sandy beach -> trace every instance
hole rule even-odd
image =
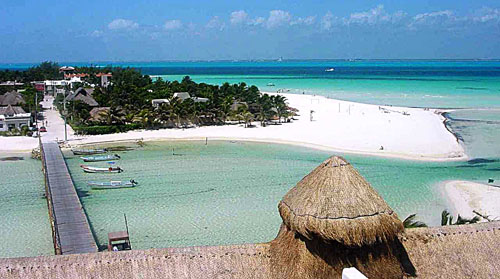
[[[500,218],[500,203],[497,201],[500,200],[500,188],[486,184],[460,180],[454,180],[452,181],[446,181],[442,183],[442,190],[449,204],[451,213],[455,216],[459,214],[464,217],[470,218],[476,216],[473,212],[473,210],[494,220]]]
[[[466,156],[462,147],[451,133],[443,126],[444,117],[434,110],[426,110],[418,108],[410,108],[372,105],[330,99],[321,96],[288,94],[281,94],[287,98],[290,106],[299,110],[299,115],[290,123],[261,127],[257,120],[253,124],[257,127],[245,129],[242,125],[209,126],[186,129],[139,130],[116,134],[92,136],[75,136],[69,127],[68,132],[69,145],[89,144],[106,141],[133,140],[197,139],[222,140],[242,140],[291,144],[338,152],[433,161],[464,160]],[[64,123],[55,110],[47,109],[44,113],[48,121],[47,132],[42,135],[43,140],[64,139]],[[0,151],[27,151],[37,146],[38,139],[32,138],[8,138],[0,137]],[[51,108],[50,100],[42,103],[45,108]]]

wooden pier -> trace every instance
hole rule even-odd
[[[54,243],[56,254],[71,254],[90,253],[98,251],[97,246],[92,234],[88,221],[81,204],[60,148],[56,142],[41,142],[42,158],[46,181],[46,188],[49,211],[51,217]]]

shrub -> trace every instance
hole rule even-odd
[[[131,130],[138,129],[142,127],[140,124],[134,123],[132,124],[119,125],[107,126],[77,126],[73,127],[74,130],[76,134],[81,135],[91,135],[110,134],[115,133],[126,132]]]

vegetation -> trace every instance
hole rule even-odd
[[[445,209],[442,213],[441,218],[441,224],[442,226],[451,225],[457,225],[470,224],[477,223],[481,220],[479,216],[476,216],[470,219],[462,217],[459,214],[455,222],[453,222],[453,216],[446,210]]]
[[[447,210],[443,210],[441,216],[441,226],[454,225],[458,225],[478,223],[482,219],[478,216],[476,216],[470,219],[462,217],[458,214],[457,219],[454,223],[453,221],[453,217]],[[424,223],[420,221],[416,220],[416,214],[410,214],[403,222],[403,224],[405,228],[427,227],[428,226]]]
[[[84,127],[100,127],[105,126],[130,127],[141,127],[147,129],[170,128],[185,128],[204,125],[222,125],[243,122],[245,127],[252,127],[252,123],[256,118],[264,127],[270,123],[278,124],[288,119],[293,115],[286,103],[286,98],[282,96],[271,96],[267,94],[261,94],[256,86],[248,86],[244,83],[232,84],[226,83],[220,86],[194,82],[187,75],[181,82],[175,81],[165,81],[160,78],[153,81],[150,77],[130,68],[113,68],[108,71],[113,73],[112,84],[107,88],[96,87],[92,96],[103,107],[110,107],[107,111],[99,113],[98,117],[91,117],[90,112],[92,108],[85,104],[77,101],[67,103],[66,106],[70,124],[78,130],[88,132],[109,132],[122,131],[122,128],[110,129],[97,128],[93,129],[84,129]],[[192,98],[183,100],[173,96],[177,92],[188,92]],[[157,107],[153,107],[151,101],[154,99],[164,99],[169,100]],[[195,98],[207,98],[208,102],[197,102]],[[60,109],[62,100],[56,100]]]
[[[240,123],[244,124],[244,128],[253,127],[253,121],[259,121],[262,127],[271,124],[278,124],[289,121],[295,110],[287,106],[285,96],[262,94],[256,86],[248,86],[244,83],[234,84],[225,83],[220,86],[193,82],[188,75],[180,81],[166,81],[160,78],[154,80],[132,68],[114,68],[78,67],[74,72],[88,74],[83,78],[85,86],[95,85],[92,97],[98,102],[100,107],[110,108],[99,110],[98,115],[91,115],[92,107],[81,101],[71,101],[64,104],[64,96],[60,94],[56,97],[55,104],[61,113],[65,114],[68,122],[79,133],[89,134],[122,132],[131,129],[185,128],[204,125],[222,125]],[[38,66],[33,67],[25,71],[0,71],[0,81],[16,80],[25,83],[23,93],[26,103],[23,107],[26,111],[34,112],[36,92],[30,82],[51,79],[63,79],[63,74],[59,72],[59,64],[52,62],[44,62]],[[112,73],[111,84],[106,88],[99,87],[98,73]],[[188,92],[192,98],[183,100],[173,96],[177,92]],[[157,107],[152,106],[152,99],[165,99],[169,101]],[[198,98],[207,98],[208,102],[200,102]],[[39,92],[38,100],[43,98]],[[102,128],[110,125],[114,128]]]
[[[403,222],[404,228],[412,228],[423,227],[427,227],[427,225],[423,222],[416,220],[416,214],[410,214]]]

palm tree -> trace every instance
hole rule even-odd
[[[275,110],[278,116],[278,122],[281,123],[281,119],[288,110],[288,108],[286,104],[286,97],[279,95],[273,95],[272,97],[271,95],[271,100],[273,107]]]
[[[457,221],[453,223],[453,217],[447,210],[443,210],[441,217],[441,225],[444,226],[449,225],[453,225],[472,224],[477,223],[481,220],[479,216],[476,216],[472,218],[465,218],[459,215],[458,214]]]
[[[255,116],[251,113],[247,111],[248,112],[243,113],[242,116],[242,117],[245,123],[245,128],[249,127],[247,126],[249,125],[251,126],[252,125],[252,121],[254,117]]]
[[[412,228],[423,227],[427,227],[427,225],[421,221],[415,220],[416,218],[416,214],[410,214],[403,222],[404,228]]]

